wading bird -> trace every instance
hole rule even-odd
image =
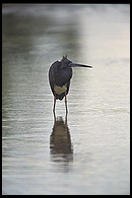
[[[56,101],[57,99],[62,100],[65,96],[65,101],[66,113],[68,112],[67,105],[67,99],[66,95],[68,94],[70,83],[70,81],[72,77],[72,67],[87,67],[92,68],[92,66],[80,64],[74,63],[68,59],[67,60],[67,56],[63,56],[62,60],[61,61],[57,61],[52,64],[49,70],[49,80],[50,86],[54,96],[54,101],[53,112],[55,115],[55,109]]]

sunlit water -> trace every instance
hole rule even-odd
[[[92,5],[88,4],[84,5],[32,5],[19,5],[3,6],[3,29],[2,33],[3,52],[2,60],[3,64],[2,71],[2,106],[3,128],[3,137],[2,150],[3,154],[2,163],[3,168],[2,183],[3,194],[12,195],[53,195],[57,194],[68,195],[85,195],[94,194],[101,195],[118,194],[122,195],[130,193],[129,184],[130,186],[129,131],[129,81],[130,53],[129,48],[130,38],[129,31],[130,15],[129,5],[108,5]],[[63,54],[67,54],[70,59],[75,62],[93,65],[93,69],[81,68],[74,69],[68,99],[68,106],[69,112],[66,121],[64,101],[57,101],[56,112],[56,123],[52,114],[53,98],[48,81],[48,71],[51,64],[55,61],[61,59]]]

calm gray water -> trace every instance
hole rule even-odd
[[[56,5],[37,4],[17,5],[3,5],[2,32],[2,61],[3,65],[2,74],[2,100],[3,136],[2,151],[3,155],[2,162],[2,188],[3,194],[12,195],[80,195],[114,195],[126,195],[130,194],[130,153],[129,149],[130,143],[130,118],[129,114],[130,82],[129,74],[130,70],[130,9],[129,4],[115,5],[92,4]],[[66,123],[64,101],[57,101],[56,112],[56,123],[52,111],[53,99],[48,80],[48,71],[51,64],[57,60],[60,60],[65,53],[72,61],[85,64],[93,65],[93,69],[81,68],[75,68],[73,71],[73,76],[68,97],[68,107],[69,111]]]

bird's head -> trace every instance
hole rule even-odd
[[[67,55],[63,56],[63,57],[61,61],[61,64],[62,68],[69,66],[70,63],[72,63],[67,57]]]
[[[87,67],[92,68],[92,66],[80,64],[74,63],[67,58],[67,54],[65,57],[64,55],[61,61],[61,64],[62,68],[69,66],[70,67]]]

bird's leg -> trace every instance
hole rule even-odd
[[[65,119],[65,124],[67,127],[67,113],[69,112],[66,112]]]
[[[67,105],[67,101],[66,92],[65,95],[65,101],[66,113],[66,118],[67,116],[68,110]]]
[[[54,95],[54,104],[53,109],[54,117],[57,117],[55,115],[55,111],[56,101],[56,97]]]

